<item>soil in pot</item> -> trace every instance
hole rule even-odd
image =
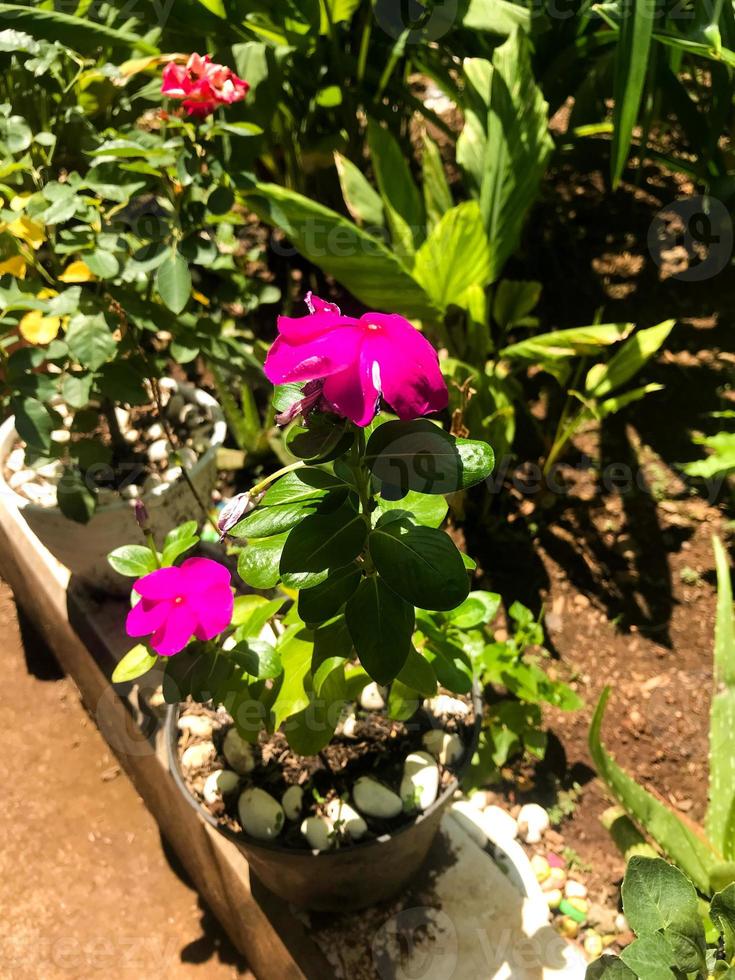
[[[261,733],[252,747],[240,739],[225,708],[186,702],[179,711],[177,748],[180,771],[188,791],[224,831],[261,842],[276,843],[280,848],[304,853],[350,849],[407,827],[453,783],[472,743],[475,715],[470,700],[441,695],[425,703],[409,721],[392,721],[381,707],[366,709],[357,704],[345,714],[331,742],[318,756],[300,756],[291,750],[283,733]],[[261,821],[251,813],[253,802],[267,810]],[[267,792],[271,805],[261,794]]]

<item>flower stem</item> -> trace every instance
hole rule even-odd
[[[249,492],[253,495],[260,493],[276,480],[283,475],[303,467],[306,465],[305,460],[299,460],[276,471],[265,478],[257,484],[253,486]]]

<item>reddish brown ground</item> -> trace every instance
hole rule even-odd
[[[25,626],[21,635],[14,601],[6,585],[0,581],[0,634],[3,638],[2,754],[0,758],[0,840],[0,910],[0,976],[5,980],[55,980],[111,975],[144,980],[198,978],[223,980],[252,975],[165,850],[156,825],[82,707],[73,684],[62,674],[38,637]]]

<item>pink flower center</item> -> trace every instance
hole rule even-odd
[[[177,596],[174,600],[174,605],[179,605],[183,603],[184,601],[184,597],[182,596]]]

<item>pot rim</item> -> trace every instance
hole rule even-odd
[[[236,845],[266,852],[288,855],[290,859],[308,861],[317,859],[334,861],[357,850],[379,845],[406,833],[447,804],[459,787],[459,778],[465,770],[477,744],[482,724],[482,697],[479,682],[475,680],[471,694],[475,717],[471,735],[461,765],[455,769],[451,780],[430,806],[411,821],[391,832],[370,839],[353,842],[349,847],[326,851],[306,850],[284,847],[276,841],[272,842],[257,840],[240,831],[236,832],[221,824],[192,794],[184,781],[177,749],[178,737],[177,721],[182,707],[181,702],[168,705],[164,723],[164,733],[170,773],[177,787],[187,801],[208,824]]]
[[[46,507],[31,501],[11,488],[4,476],[4,464],[14,443],[19,437],[15,425],[14,415],[11,415],[0,424],[0,496],[11,500],[18,511],[26,510],[30,513],[47,513],[60,512],[59,506]],[[191,392],[190,397],[209,408],[212,414],[213,432],[208,448],[201,454],[188,472],[192,476],[197,473],[224,442],[227,430],[224,414],[221,407],[215,398],[201,388],[177,381],[179,391],[183,390]],[[138,498],[151,507],[157,507],[165,493],[182,479],[181,474],[174,482],[164,483]],[[119,500],[96,507],[94,516],[113,513],[130,508],[132,501],[126,500]]]

